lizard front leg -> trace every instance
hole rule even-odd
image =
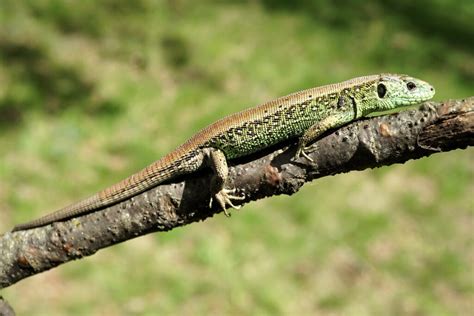
[[[213,177],[211,181],[211,194],[210,207],[212,206],[213,198],[217,201],[227,217],[231,214],[227,212],[226,207],[228,205],[233,208],[237,209],[241,206],[235,206],[232,202],[232,200],[241,200],[245,197],[231,195],[230,193],[234,193],[236,189],[226,189],[225,186],[228,175],[228,168],[227,161],[225,155],[221,150],[217,149],[210,149],[210,164],[214,172]]]
[[[341,115],[332,115],[334,116],[329,116],[322,120],[314,124],[308,129],[306,131],[299,139],[297,150],[295,156],[296,159],[302,156],[309,160],[309,161],[313,162],[313,159],[306,154],[308,153],[305,152],[307,144],[308,144],[315,140],[328,130],[342,125],[345,121],[341,121]]]

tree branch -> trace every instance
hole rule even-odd
[[[14,316],[15,314],[14,310],[12,308],[8,303],[7,300],[6,302],[2,296],[0,296],[0,315],[3,316]]]
[[[306,182],[329,175],[399,163],[428,156],[435,153],[468,147],[474,145],[474,96],[468,99],[440,102],[427,102],[417,110],[410,110],[395,114],[369,118],[352,123],[323,137],[314,144],[318,149],[309,154],[317,164],[312,164],[304,158],[292,161],[295,151],[295,139],[233,163],[230,168],[228,187],[237,187],[237,194],[245,195],[244,203],[274,195],[295,193]],[[8,232],[0,237],[0,289],[9,286],[24,278],[52,268],[63,263],[91,255],[100,249],[155,231],[165,231],[210,217],[222,211],[216,207],[209,209],[209,186],[211,174],[206,170],[154,188],[121,203],[81,217],[26,231]]]

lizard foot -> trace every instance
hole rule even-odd
[[[221,208],[224,212],[227,217],[229,217],[232,215],[227,211],[226,206],[228,205],[233,208],[239,210],[240,206],[233,205],[232,200],[242,200],[246,198],[243,196],[237,196],[230,194],[236,192],[236,189],[224,189],[226,188],[222,189],[214,195],[214,199],[218,202]],[[211,197],[209,206],[211,207],[213,202],[213,198]]]
[[[311,162],[314,163],[314,160],[310,157],[309,157],[307,153],[310,153],[316,151],[317,149],[316,145],[312,145],[314,146],[307,147],[301,146],[303,147],[298,147],[298,148],[294,157],[294,159],[297,159],[302,156]]]
[[[434,105],[430,103],[432,102],[427,102],[422,105],[422,109],[427,109],[432,112],[437,116],[435,117],[439,117],[438,111],[436,107],[432,106]]]

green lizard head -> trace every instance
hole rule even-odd
[[[429,84],[421,80],[405,75],[381,75],[380,79],[375,82],[373,95],[377,98],[378,107],[375,111],[395,109],[399,107],[412,105],[429,100],[435,95],[435,89]]]

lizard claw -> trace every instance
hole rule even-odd
[[[300,152],[301,156],[302,156],[309,160],[310,162],[314,162],[314,160],[310,157],[308,156],[304,150],[303,150]]]
[[[432,102],[427,102],[422,105],[422,109],[428,108],[427,109],[432,112],[436,115],[437,118],[439,116],[438,111],[433,105],[433,104],[430,103]]]
[[[226,207],[228,204],[231,208],[238,209],[242,206],[237,206],[232,203],[232,200],[241,200],[245,199],[245,196],[236,196],[228,193],[235,193],[236,189],[235,188],[233,189],[223,189],[218,192],[214,195],[214,199],[218,202],[221,208],[224,212],[227,217],[229,217],[232,215],[227,211]],[[213,202],[213,198],[211,197],[209,206],[211,207]]]
[[[302,156],[311,162],[315,163],[314,162],[314,160],[309,156],[308,155],[305,151],[305,150],[309,152],[313,152],[317,150],[318,149],[306,147],[298,147],[294,158],[297,159]]]

